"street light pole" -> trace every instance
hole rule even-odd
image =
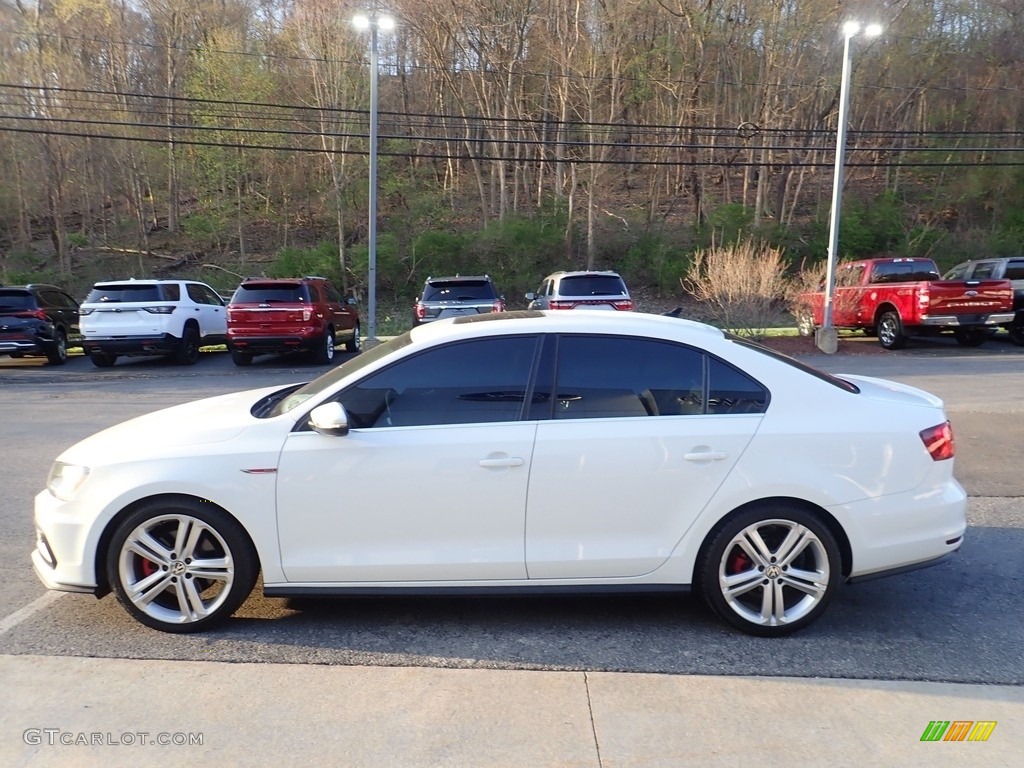
[[[841,201],[844,179],[851,70],[851,39],[861,32],[861,23],[854,21],[847,21],[842,28],[844,39],[842,72],[840,88],[838,120],[830,217],[823,319],[823,326],[819,329],[816,340],[817,346],[826,353],[834,353],[837,348],[837,334],[833,321],[835,297],[835,281],[838,258],[838,244]],[[863,30],[865,37],[874,37],[881,34],[882,28],[877,24],[870,24]]]
[[[367,342],[370,347],[378,342],[376,335],[377,301],[376,297],[377,275],[377,193],[378,137],[378,30],[391,30],[395,24],[390,17],[378,15],[375,9],[370,16],[359,14],[353,18],[353,24],[360,29],[370,29],[370,95],[369,118],[369,171],[368,264],[368,329]]]

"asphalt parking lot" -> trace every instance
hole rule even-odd
[[[1024,752],[1024,614],[1020,594],[1024,574],[1024,478],[1018,470],[1024,418],[1020,395],[1024,350],[1003,344],[964,351],[938,344],[881,355],[812,358],[825,369],[883,376],[926,388],[944,397],[958,440],[957,475],[971,495],[969,536],[959,557],[939,567],[843,589],[824,619],[796,637],[767,641],[734,634],[713,621],[695,600],[677,598],[542,600],[333,600],[306,604],[254,596],[225,628],[198,637],[162,635],[132,623],[111,598],[47,595],[30,571],[31,503],[53,458],[70,443],[123,418],[197,397],[308,378],[324,369],[297,359],[266,359],[242,371],[223,354],[206,354],[196,367],[180,368],[158,361],[128,361],[104,372],[78,357],[60,369],[0,358],[0,399],[5,491],[0,507],[0,672],[22,699],[6,696],[0,711],[0,762],[7,764],[93,764],[97,753],[109,764],[127,763],[136,754],[111,747],[97,752],[25,744],[21,734],[36,721],[62,729],[207,728],[225,755],[247,755],[239,737],[259,738],[258,710],[272,700],[289,701],[294,738],[277,735],[252,765],[303,755],[310,764],[378,765],[627,765],[734,764],[742,745],[762,745],[763,765],[792,765],[793,738],[806,755],[832,754],[834,764],[940,764],[962,758],[967,747],[986,757],[976,764],[1002,765]],[[991,742],[921,754],[920,731],[934,719],[999,720]],[[197,696],[218,712],[212,721],[175,702],[165,715],[130,716],[133,682],[176,697]],[[333,712],[349,746],[333,764],[311,746],[330,726]],[[765,741],[732,718],[748,708],[789,738]],[[81,707],[48,693],[63,686],[77,693]],[[240,702],[218,696],[218,690],[243,696]],[[789,718],[783,700],[803,711]],[[691,738],[667,739],[668,727]]]

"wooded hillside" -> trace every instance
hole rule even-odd
[[[847,185],[839,250],[850,255],[882,251],[933,256],[946,266],[962,257],[1024,251],[1024,0],[392,0],[379,8],[397,20],[394,31],[380,33],[379,278],[383,287],[404,294],[430,272],[489,271],[515,287],[528,286],[552,269],[575,266],[617,267],[634,283],[671,291],[694,247],[752,234],[783,247],[792,261],[824,258],[834,155],[844,19],[882,22],[881,38],[853,38]],[[30,272],[72,277],[81,266],[75,249],[110,247],[166,252],[244,272],[274,255],[278,270],[330,267],[347,290],[361,291],[366,278],[369,35],[350,24],[355,12],[371,10],[371,0],[0,0],[0,266],[10,279]]]

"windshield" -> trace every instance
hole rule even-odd
[[[288,394],[264,414],[253,413],[259,417],[274,417],[289,412],[307,400],[334,386],[337,382],[384,357],[412,343],[411,330],[386,342],[370,349],[346,361],[339,366]]]

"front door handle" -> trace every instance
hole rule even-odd
[[[505,457],[503,458],[488,458],[478,461],[481,467],[489,468],[518,467],[524,465],[524,460],[519,457]]]
[[[717,461],[727,459],[727,453],[720,451],[705,451],[703,452],[693,452],[684,454],[683,458],[688,461],[700,462],[703,461]]]

